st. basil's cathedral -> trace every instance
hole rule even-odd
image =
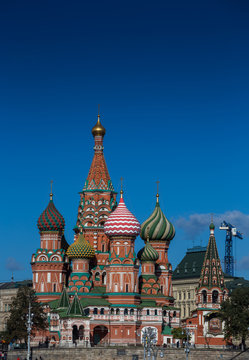
[[[73,244],[69,245],[64,237],[65,220],[55,206],[53,200],[53,195],[51,191],[49,204],[40,216],[37,223],[40,234],[40,246],[32,256],[31,263],[33,275],[33,286],[39,300],[44,304],[48,316],[49,330],[37,333],[32,342],[36,343],[41,342],[46,338],[61,346],[78,346],[87,347],[95,345],[141,345],[144,330],[148,327],[155,328],[158,345],[174,343],[171,330],[180,326],[180,310],[174,306],[174,300],[172,290],[172,267],[168,259],[168,248],[175,235],[174,227],[164,214],[159,204],[159,194],[156,195],[154,212],[140,225],[136,218],[127,208],[124,201],[125,195],[121,189],[119,202],[110,177],[103,153],[103,140],[106,132],[99,119],[91,131],[94,138],[94,155],[86,181],[81,192]],[[135,250],[135,241],[138,234],[144,240],[145,245],[136,255]],[[193,329],[196,335],[203,336],[197,324]],[[219,266],[217,277],[222,279],[221,267]],[[203,304],[203,292],[199,302]],[[202,283],[202,292],[206,284]],[[210,257],[211,264],[215,261]]]

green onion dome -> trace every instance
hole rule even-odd
[[[39,230],[42,231],[63,231],[65,226],[65,221],[63,217],[56,208],[53,202],[53,196],[54,195],[50,194],[50,200],[48,205],[44,211],[42,213],[38,219],[37,224]]]
[[[141,262],[155,262],[158,260],[159,256],[158,252],[150,245],[149,241],[147,241],[146,245],[138,252],[137,256]]]
[[[209,230],[214,230],[215,229],[215,225],[212,223],[214,222],[212,222],[209,227],[211,229]]]
[[[175,235],[175,229],[173,225],[171,223],[165,216],[162,211],[160,207],[158,197],[159,199],[159,195],[157,193],[157,199],[156,206],[153,212],[149,218],[145,221],[143,223],[141,226],[141,230],[140,235],[143,240],[147,240],[149,237],[150,241],[169,241],[173,239]]]
[[[83,235],[84,234],[80,234],[77,240],[71,245],[69,247],[67,251],[67,254],[70,259],[89,258],[89,259],[94,257],[95,253],[95,252],[93,248],[88,241],[86,241]]]

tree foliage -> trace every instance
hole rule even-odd
[[[220,317],[224,321],[225,325],[224,330],[225,339],[229,339],[233,337],[241,340],[242,344],[245,345],[245,341],[249,334],[248,327],[249,329],[249,288],[238,288],[234,290],[229,298],[221,304]]]
[[[33,315],[32,323],[33,321],[32,332],[33,336],[36,330],[45,330],[47,327],[47,317],[44,312],[42,304],[38,302],[34,290],[28,287],[20,287],[15,298],[13,300],[10,307],[10,316],[7,322],[7,338],[11,341],[16,340],[23,341],[27,342],[27,327],[26,325],[29,306],[29,301],[31,305],[31,312]]]
[[[180,340],[187,341],[187,334],[185,329],[181,327],[177,328],[173,328],[172,330],[172,334],[174,339],[178,339]],[[189,334],[189,342],[191,338],[191,337]]]

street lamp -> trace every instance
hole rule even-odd
[[[188,360],[188,356],[190,352],[190,348],[189,339],[190,333],[189,329],[185,329],[185,332],[187,336],[187,341],[185,342],[185,346],[186,360]],[[184,336],[184,331],[182,333]]]
[[[28,335],[28,347],[27,356],[27,360],[30,360],[31,356],[30,345],[31,329],[32,331],[33,320],[32,322],[34,314],[32,313],[31,312],[31,303],[29,299],[29,303],[28,314],[26,315],[27,319],[26,324]]]
[[[160,349],[156,348],[157,338],[156,329],[154,328],[148,327],[143,330],[142,340],[144,348],[144,360],[146,360],[146,356],[147,354],[147,359],[150,359],[152,354],[152,360],[156,360],[159,349],[160,351],[160,357],[162,358],[164,355],[164,353],[162,349]]]

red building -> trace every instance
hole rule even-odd
[[[223,330],[223,325],[218,316],[219,309],[222,301],[226,299],[228,295],[228,291],[224,283],[224,277],[214,235],[215,226],[212,222],[210,225],[210,236],[201,272],[201,275],[198,287],[196,293],[196,297],[197,309],[193,312],[191,317],[185,320],[185,327],[189,329],[191,333],[191,342],[198,346],[214,346],[216,347],[225,345]]]
[[[154,212],[141,226],[136,218],[126,207],[122,190],[118,206],[116,196],[103,154],[103,142],[105,131],[98,116],[97,124],[92,129],[94,140],[94,155],[87,179],[81,192],[74,238],[74,243],[69,246],[64,237],[64,218],[55,207],[52,194],[50,194],[50,202],[37,221],[40,234],[40,247],[32,256],[33,285],[39,300],[45,303],[49,321],[49,332],[37,334],[34,342],[41,341],[47,336],[62,346],[72,346],[76,343],[80,346],[90,346],[96,344],[140,344],[145,327],[155,327],[157,335],[157,343],[161,345],[165,342],[172,342],[171,327],[179,327],[179,309],[175,308],[172,293],[172,267],[168,260],[168,248],[175,234],[174,227],[165,216],[160,207],[158,193]],[[137,257],[134,249],[136,238],[140,234],[145,243],[144,248],[140,250]],[[140,264],[142,273],[139,277]]]

